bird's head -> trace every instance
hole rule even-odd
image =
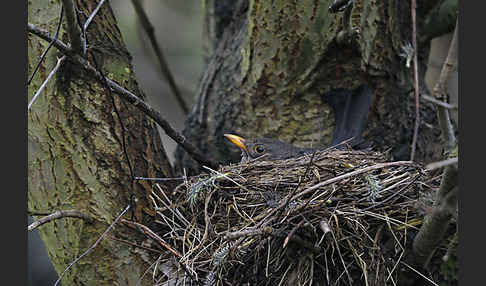
[[[242,153],[242,157],[241,162],[246,162],[253,159],[260,158],[260,157],[264,160],[279,160],[291,158],[305,153],[311,149],[296,147],[278,140],[267,138],[245,139],[239,136],[231,134],[223,134],[228,139],[234,144],[241,149]]]

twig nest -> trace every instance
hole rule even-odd
[[[416,204],[422,192],[427,192],[436,187],[422,167],[412,162],[387,162],[382,154],[373,152],[347,151],[319,151],[312,155],[280,161],[256,161],[223,167],[219,170],[209,170],[209,175],[202,175],[187,180],[178,187],[180,197],[172,198],[172,202],[182,202],[177,207],[160,209],[158,213],[165,222],[165,240],[182,254],[178,261],[194,271],[193,276],[205,285],[239,285],[246,283],[257,285],[382,285],[389,279],[396,279],[396,266],[411,240],[408,235],[417,230],[423,217]],[[173,259],[167,253],[166,261]]]

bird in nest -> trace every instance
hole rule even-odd
[[[372,98],[371,90],[365,84],[353,90],[339,89],[325,94],[324,98],[334,111],[336,125],[334,130],[332,142],[325,148],[333,147],[340,149],[345,148],[346,144],[355,149],[363,149],[366,145],[362,137],[362,133],[366,125]],[[232,134],[223,134],[227,139],[241,149],[241,162],[247,162],[254,159],[261,158],[264,160],[282,160],[301,156],[305,154],[309,154],[321,149],[313,148],[298,147],[281,141],[276,139],[266,138],[252,138],[248,139]]]

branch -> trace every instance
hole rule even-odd
[[[208,166],[214,169],[218,169],[218,163],[209,159],[191,143],[186,141],[185,137],[180,134],[164,119],[160,113],[135,95],[122,87],[115,82],[105,77],[108,85],[114,93],[118,94],[121,98],[132,104],[159,124],[169,137],[173,139],[178,144],[195,160],[202,165]],[[72,61],[77,64],[82,66],[89,74],[94,76],[95,78],[103,80],[102,75],[85,59],[78,54],[74,54],[70,47],[58,40],[56,40],[53,45],[63,53],[69,56]],[[52,39],[47,32],[40,29],[32,24],[28,23],[28,31],[47,41],[51,41]]]
[[[86,31],[89,25],[98,12],[102,5],[104,4],[105,0],[101,0],[88,18],[85,22],[83,26],[83,31],[82,29],[83,35],[83,55],[87,54],[86,53],[87,47],[87,40]]]
[[[291,201],[295,201],[302,196],[308,194],[314,190],[333,183],[341,180],[374,170],[379,169],[395,166],[414,165],[415,163],[411,161],[395,161],[397,162],[380,163],[370,166],[366,167],[332,178],[308,188],[292,197]]]
[[[39,60],[30,77],[27,82],[27,86],[29,86],[32,80],[39,68],[41,64],[48,52],[52,46],[55,40],[57,40],[62,22],[63,16],[63,12],[64,10],[62,5],[61,4],[60,13],[57,29],[53,39],[52,42],[51,40],[48,46],[41,56]]]
[[[437,197],[434,203],[434,208],[433,212],[427,215],[422,226],[413,242],[413,246],[412,259],[414,266],[425,268],[428,264],[435,250],[440,244],[449,224],[450,220],[453,216],[457,207],[458,180],[457,157],[433,164],[429,164],[427,168],[444,165],[446,166],[443,175],[440,187],[437,193]],[[434,89],[434,97],[438,100],[443,100],[446,96],[445,86],[451,70],[455,65],[457,50],[458,20],[456,20],[456,26],[447,57],[443,65],[439,79]],[[451,123],[449,119],[449,113],[447,108],[438,105],[438,112],[439,122],[443,136],[445,140],[447,152],[452,150],[456,144],[456,141]]]
[[[123,219],[122,218],[122,222],[135,228],[145,235],[149,237],[153,240],[157,242],[161,245],[168,250],[178,258],[180,258],[183,256],[179,252],[166,243],[163,239],[146,226],[142,224],[135,222]],[[194,270],[193,270],[182,261],[178,261],[182,267],[183,267],[186,272],[193,280],[197,280],[194,274]]]
[[[57,64],[56,65],[49,74],[35,94],[31,100],[28,105],[28,109],[29,111],[32,105],[36,100],[51,78],[56,72],[60,66],[62,62],[66,57],[67,56],[63,56],[57,60]]]
[[[457,53],[458,29],[458,19],[456,19],[456,27],[451,41],[450,46],[447,57],[444,63],[438,80],[433,90],[433,94],[436,100],[447,101],[447,97],[446,84],[451,72],[456,65]],[[456,144],[456,140],[453,128],[451,123],[448,109],[438,105],[438,113],[439,123],[444,141],[445,141],[447,150],[451,150]]]
[[[73,0],[62,0],[63,6],[65,10],[66,17],[68,29],[67,29],[70,39],[72,48],[75,53],[80,53],[82,50],[82,44],[83,40],[82,39],[81,30],[78,24],[76,13],[76,8]]]
[[[67,210],[63,211],[57,211],[38,220],[34,222],[28,226],[28,231],[31,231],[44,224],[51,221],[58,219],[67,217],[80,218],[88,220],[93,220],[90,216],[80,212],[81,211],[73,210]]]
[[[411,152],[410,161],[413,161],[414,159],[416,149],[416,145],[420,120],[419,105],[419,94],[418,71],[418,61],[417,56],[418,50],[416,36],[416,0],[412,0],[411,10],[412,18],[412,45],[414,50],[413,61],[414,84],[415,96],[415,122],[412,143],[411,148]]]
[[[458,157],[453,157],[455,158],[452,158],[444,160],[431,163],[429,163],[426,167],[427,170],[432,170],[448,166],[453,164],[457,164],[458,162]]]
[[[28,23],[28,32],[29,32],[35,35],[48,42],[52,42],[52,45],[58,49],[60,51],[65,54],[69,56],[73,54],[73,52],[70,45],[68,45],[59,40],[55,38],[52,38],[47,31],[41,29],[30,23]]]
[[[111,225],[107,228],[95,242],[92,246],[91,246],[82,254],[69,264],[56,281],[54,285],[55,286],[57,286],[66,272],[75,264],[82,258],[85,256],[99,244],[99,243],[107,234],[114,226],[123,215],[130,209],[130,205],[128,205],[115,219]]]
[[[232,232],[227,232],[224,236],[223,240],[233,240],[242,237],[258,236],[263,235],[270,235],[275,230],[271,227],[267,226],[260,228],[251,228],[249,229]]]
[[[449,225],[450,221],[454,214],[455,204],[457,201],[458,187],[456,187],[444,198],[444,202],[435,208],[426,218],[419,232],[415,238],[413,244],[414,264],[424,268],[427,266],[436,248],[440,245]]]
[[[438,100],[433,97],[426,94],[421,94],[421,96],[423,99],[433,103],[437,105],[448,109],[452,109],[457,110],[458,108],[458,106],[456,105],[450,104],[446,102],[439,100]]]
[[[139,0],[131,0],[132,3],[135,9],[137,15],[148,37],[156,55],[158,59],[161,70],[168,82],[170,88],[183,111],[186,115],[189,111],[187,105],[182,96],[176,84],[172,74],[169,68],[162,51],[160,48],[156,39],[153,26],[149,20]]]

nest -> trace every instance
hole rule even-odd
[[[410,233],[417,231],[424,215],[417,206],[419,195],[437,186],[419,165],[409,162],[387,162],[381,153],[352,151],[321,151],[300,158],[278,161],[257,161],[223,167],[219,170],[208,170],[209,174],[189,178],[170,195],[152,193],[160,228],[156,231],[172,250],[161,256],[158,261],[161,276],[160,285],[383,285],[396,283],[397,266],[411,242]]]

